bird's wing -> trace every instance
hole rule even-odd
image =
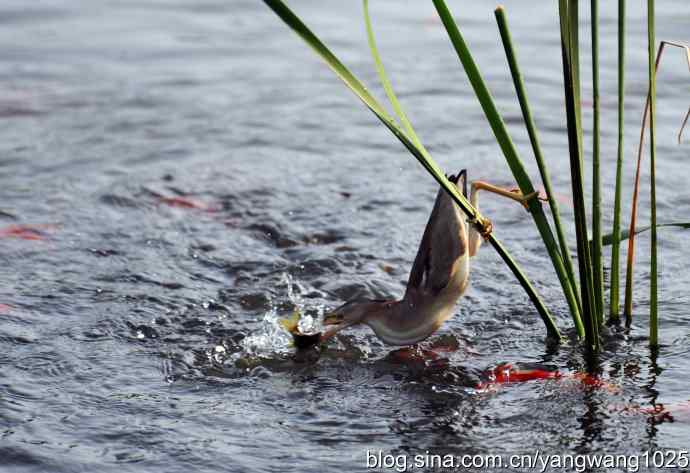
[[[466,253],[467,245],[463,218],[459,209],[452,199],[444,190],[440,188],[433,209],[423,234],[422,240],[411,271],[407,286],[407,293],[423,291],[436,295],[447,286],[454,273],[456,261]]]

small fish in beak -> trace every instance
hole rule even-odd
[[[280,320],[279,324],[293,336],[293,342],[295,347],[299,350],[310,348],[320,343],[322,334],[319,332],[307,334],[302,333],[299,329],[299,322],[301,315],[299,311],[295,310],[290,317]]]

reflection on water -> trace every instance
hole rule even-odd
[[[631,334],[612,330],[597,364],[588,367],[576,342],[550,345],[528,300],[490,248],[484,248],[472,267],[472,284],[445,327],[414,352],[385,348],[366,327],[344,332],[324,347],[295,355],[289,336],[276,322],[298,310],[305,324],[317,324],[324,312],[357,294],[378,298],[400,298],[436,190],[431,180],[317,60],[259,1],[47,3],[32,5],[12,0],[0,6],[0,302],[0,468],[9,471],[318,471],[363,469],[366,449],[395,454],[572,452],[640,453],[650,448],[687,448],[689,414],[688,361],[686,233],[670,228],[661,233],[662,349],[650,355],[647,345],[646,237],[640,238],[637,310]],[[386,65],[421,136],[444,169],[452,173],[467,167],[473,177],[511,186],[511,178],[430,4],[396,5],[374,2],[371,8]],[[509,1],[506,5],[544,147],[567,221],[571,221],[556,10],[541,4]],[[690,202],[681,195],[687,180],[687,144],[676,145],[673,138],[687,105],[687,70],[670,55],[658,82],[659,219],[664,221],[687,220]],[[494,24],[492,2],[477,2],[453,8],[528,166],[536,176]],[[571,322],[537,234],[520,207],[488,198],[481,203],[500,237],[531,276],[563,328]],[[357,2],[322,3],[294,2],[294,7],[370,85],[375,83]],[[630,4],[627,140],[631,159],[646,86],[644,10]],[[614,4],[602,5],[602,121],[615,123],[615,45]],[[685,0],[674,0],[658,6],[657,36],[688,41]],[[521,370],[560,372],[563,376],[500,384],[488,375],[506,363]],[[616,137],[604,130],[604,182],[613,182]],[[605,187],[605,213],[610,216],[613,186]],[[625,179],[630,183],[635,169],[626,164]],[[582,75],[590,77],[585,53]]]

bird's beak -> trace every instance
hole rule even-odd
[[[344,315],[333,312],[330,312],[332,313],[329,313],[324,316],[323,325],[338,325],[344,322]]]
[[[345,323],[343,314],[331,313],[324,315],[323,325],[327,328],[321,335],[321,342],[325,341],[332,337],[338,332],[343,329],[349,326],[350,324]]]

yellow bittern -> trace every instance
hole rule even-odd
[[[347,302],[325,316],[324,325],[328,327],[321,337],[321,342],[326,340],[345,328],[358,324],[367,324],[384,343],[397,346],[412,345],[427,338],[453,315],[455,304],[468,285],[470,269],[470,259],[476,255],[483,239],[482,235],[490,231],[490,223],[481,231],[467,221],[467,217],[447,193],[442,188],[438,193],[411,270],[404,297],[400,300],[370,300],[358,298]],[[518,190],[508,190],[480,181],[473,181],[471,185],[469,200],[476,209],[478,190],[484,190],[513,199],[524,204],[529,200],[537,196],[537,192],[524,197]],[[455,176],[450,176],[449,180],[467,195],[467,172],[463,170]]]

